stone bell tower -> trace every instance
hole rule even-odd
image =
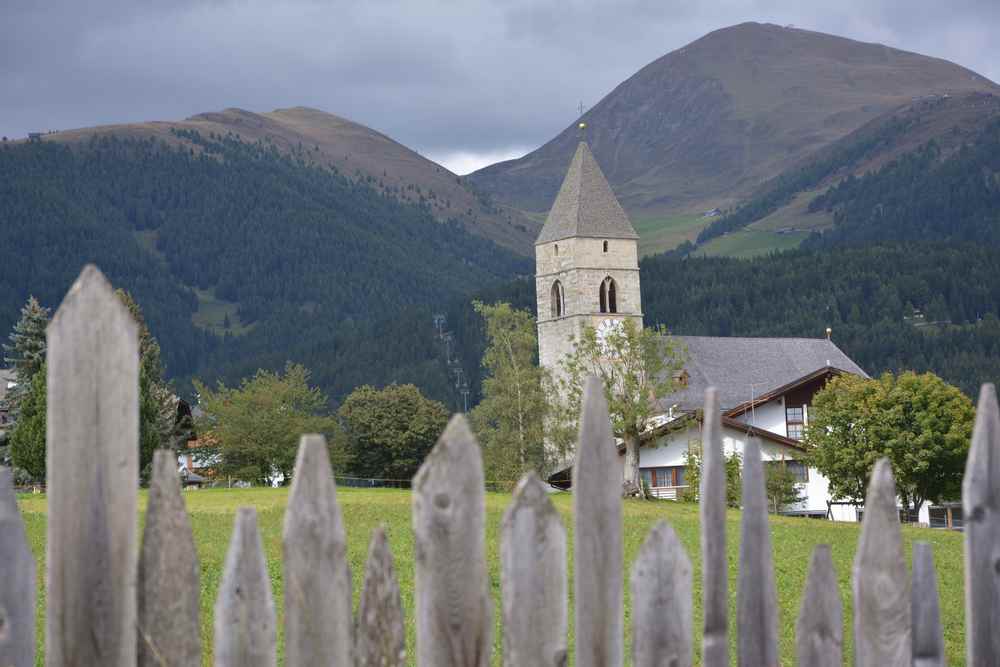
[[[641,329],[642,317],[637,243],[638,236],[594,158],[586,142],[581,141],[567,171],[564,181],[535,244],[536,262],[536,288],[539,355],[540,365],[558,375],[560,360],[572,350],[572,341],[586,324],[597,329],[598,335],[625,319],[633,319]]]

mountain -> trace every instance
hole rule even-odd
[[[767,24],[747,23],[715,31],[647,65],[611,92],[582,116],[590,146],[623,205],[635,219],[697,212],[736,205],[758,190],[763,183],[883,114],[927,95],[957,95],[974,91],[999,93],[1000,86],[975,73],[950,62],[883,46],[800,29]],[[555,138],[522,158],[488,166],[466,177],[479,189],[499,201],[531,212],[545,211],[551,204],[580,133],[575,121]]]
[[[160,121],[92,127],[45,134],[44,142],[80,143],[94,136],[153,138],[175,145],[187,145],[187,139],[172,130],[192,130],[206,137],[234,135],[247,142],[265,141],[287,155],[294,153],[309,163],[335,167],[345,177],[364,181],[377,190],[386,192],[405,202],[425,205],[438,220],[456,219],[469,231],[522,254],[529,254],[540,224],[514,210],[497,206],[469,186],[462,178],[385,135],[363,125],[330,113],[303,107],[259,113],[233,108],[218,112],[202,113],[181,121]]]
[[[471,233],[455,221],[438,221],[426,204],[407,203],[363,179],[346,178],[341,171],[262,139],[252,143],[216,132],[206,136],[195,129],[171,127],[168,140],[99,132],[72,144],[48,140],[0,144],[0,331],[9,332],[29,293],[55,308],[85,262],[95,262],[116,286],[129,290],[143,309],[152,333],[160,340],[168,373],[182,384],[191,376],[234,383],[262,368],[279,369],[289,360],[304,363],[314,372],[314,380],[336,400],[361,383],[415,382],[436,398],[449,399],[451,378],[435,347],[431,312],[475,289],[530,272],[529,260]]]
[[[1000,126],[1000,94],[980,93],[928,96],[902,106],[870,122],[768,182],[732,212],[712,222],[696,237],[702,253],[741,238],[787,235],[798,239],[814,233],[807,243],[839,244],[882,240],[951,240],[1000,241]]]

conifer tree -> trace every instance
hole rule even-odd
[[[20,400],[28,392],[33,378],[42,368],[45,362],[46,348],[46,329],[49,319],[49,309],[42,307],[35,297],[31,296],[21,310],[21,316],[9,337],[10,343],[3,345],[5,365],[14,370],[16,385],[8,395],[12,416],[17,417]]]

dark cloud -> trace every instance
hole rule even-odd
[[[872,41],[952,60],[1000,81],[1000,4],[994,0],[842,0],[836,3],[804,3],[799,0],[717,0],[713,2],[653,0],[542,2],[523,0],[468,2],[452,0],[346,2],[339,0],[96,0],[0,0],[5,27],[0,53],[0,133],[21,137],[29,131],[155,119],[175,119],[232,106],[261,111],[292,105],[313,106],[358,120],[432,156],[503,154],[536,146],[573,121],[579,101],[590,106],[646,63],[714,29],[749,20],[787,24]]]

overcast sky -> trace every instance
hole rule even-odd
[[[33,131],[147,120],[177,120],[201,112],[236,106],[258,112],[302,104],[339,114],[379,130],[460,173],[534,149],[576,119],[579,102],[590,106],[645,64],[713,30],[744,21],[771,22],[827,32],[949,59],[1000,82],[1000,0],[773,0],[605,0],[550,2],[509,1],[271,0],[0,0],[0,133],[16,138]]]

